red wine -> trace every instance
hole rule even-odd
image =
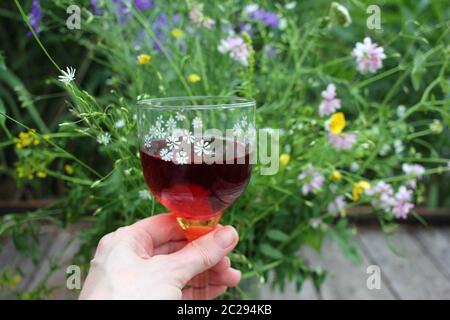
[[[240,157],[234,157],[231,162],[229,158],[224,157],[227,163],[216,163],[208,164],[203,160],[199,163],[193,163],[193,152],[186,164],[179,164],[175,161],[166,161],[161,158],[160,151],[167,147],[164,140],[156,140],[151,142],[151,149],[142,148],[140,154],[141,162],[146,183],[154,196],[161,203],[177,217],[200,220],[209,219],[215,216],[220,216],[226,208],[230,206],[240,195],[246,187],[250,179],[251,169],[249,152],[247,151]],[[226,150],[233,147],[237,150],[239,142],[232,142],[223,140]]]

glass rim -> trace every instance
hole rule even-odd
[[[137,101],[138,108],[151,109],[170,109],[174,110],[179,109],[227,109],[251,107],[255,106],[256,104],[255,100],[236,96],[180,96],[176,97],[152,98]],[[174,104],[181,101],[192,102],[199,101],[199,104]],[[208,100],[223,100],[223,103],[206,103]]]

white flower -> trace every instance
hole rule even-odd
[[[286,29],[287,25],[287,21],[286,18],[279,16],[279,20],[278,27],[281,31],[282,30]]]
[[[233,128],[233,132],[234,136],[241,136],[243,133],[243,131],[239,123],[235,123],[237,124],[234,124]]]
[[[380,149],[379,151],[379,155],[382,156],[386,156],[389,152],[391,148],[389,144],[383,144]]]
[[[186,143],[191,144],[195,142],[195,137],[192,133],[192,132],[188,130],[184,130],[183,135],[182,137],[183,141],[188,142]]]
[[[397,154],[401,154],[404,150],[405,149],[402,141],[398,139],[394,141],[394,145],[395,153]]]
[[[297,2],[294,1],[290,2],[286,4],[284,5],[286,6],[284,6],[286,10],[291,10],[295,8],[296,7],[296,3]]]
[[[244,11],[245,14],[248,15],[258,10],[259,8],[260,7],[256,4],[249,4],[245,6],[243,11]]]
[[[166,138],[167,147],[168,146],[170,150],[175,149],[179,149],[180,143],[181,143],[178,138],[179,137],[174,136],[170,136]]]
[[[144,146],[145,148],[150,149],[151,147],[151,143],[152,139],[150,134],[148,134],[144,136]]]
[[[152,198],[152,197],[149,191],[144,189],[143,190],[139,190],[139,197],[144,200],[151,200]]]
[[[411,175],[416,177],[420,179],[425,173],[425,169],[422,165],[416,164],[408,164],[406,163],[402,165],[402,169],[405,174]]]
[[[100,144],[106,145],[110,143],[111,139],[111,134],[107,132],[102,134],[97,137],[97,142]]]
[[[309,221],[310,226],[314,229],[317,229],[322,223],[322,219],[320,218],[311,218]]]
[[[166,125],[167,130],[172,131],[176,128],[176,122],[174,118],[172,117],[171,117],[167,120]]]
[[[114,128],[119,128],[119,129],[125,126],[125,121],[124,119],[121,119],[117,120],[114,126],[116,127]]]
[[[200,141],[196,143],[194,147],[194,151],[198,156],[202,156],[202,154],[206,154],[206,155],[210,154],[210,143],[208,142],[206,142],[202,139],[200,139]]]
[[[173,157],[172,151],[171,151],[166,148],[164,148],[160,150],[160,155],[162,159],[162,160],[167,161],[171,161]]]
[[[353,161],[350,165],[350,170],[353,172],[355,172],[359,170],[359,168],[360,168],[358,163],[354,162]]]
[[[58,80],[66,84],[70,83],[71,81],[75,80],[75,75],[76,69],[71,67],[67,67],[66,70],[68,71],[61,70],[62,75],[60,75],[58,76]]]
[[[176,162],[179,164],[187,164],[188,159],[187,154],[185,151],[179,151],[176,155]]]
[[[331,8],[337,17],[338,18],[338,22],[345,27],[349,26],[350,25],[352,21],[351,17],[347,8],[340,4],[336,2],[334,2],[331,4]]]
[[[177,112],[175,116],[176,120],[181,121],[185,119],[186,117],[185,115],[179,112]]]
[[[397,108],[396,113],[399,118],[403,117],[405,115],[406,111],[406,107],[403,105],[399,105]]]
[[[197,117],[196,116],[193,120],[193,127],[196,128],[201,128],[203,125],[201,118]]]

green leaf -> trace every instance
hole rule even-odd
[[[414,59],[413,66],[411,74],[411,79],[413,86],[413,87],[416,91],[419,90],[420,86],[421,79],[425,71],[424,63],[426,59],[426,57],[423,53],[419,52],[418,52],[415,57]]]
[[[269,244],[265,243],[264,243],[260,245],[260,249],[262,253],[263,254],[271,258],[276,259],[281,259],[283,256],[282,252],[275,248]]]
[[[2,100],[0,98],[0,124],[2,127],[5,125],[6,117],[2,114],[6,114],[6,109]]]
[[[289,236],[287,234],[280,230],[276,229],[272,229],[267,232],[268,239],[269,238],[276,241],[283,242],[287,241],[289,238]]]
[[[315,230],[306,231],[303,235],[302,239],[304,243],[314,249],[316,251],[320,253],[323,242],[324,237],[324,233],[320,230],[314,229]]]

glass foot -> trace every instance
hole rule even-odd
[[[213,230],[218,223],[222,215],[218,215],[211,218],[203,219],[196,219],[190,218],[176,217],[178,223],[183,230],[186,236],[188,241],[191,241],[196,239]]]

